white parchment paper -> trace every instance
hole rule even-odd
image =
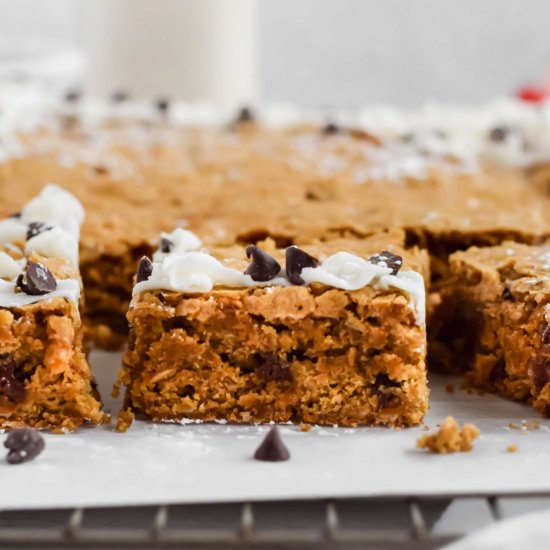
[[[308,433],[301,432],[297,426],[284,426],[280,429],[292,455],[288,462],[266,463],[254,461],[251,456],[269,427],[198,424],[158,424],[138,422],[125,434],[117,434],[112,427],[84,428],[71,435],[45,434],[47,448],[35,461],[13,466],[0,459],[0,509],[53,508],[81,506],[132,505],[171,503],[197,503],[298,498],[353,497],[391,495],[456,494],[491,492],[550,491],[550,478],[547,474],[550,457],[550,420],[544,420],[528,406],[509,402],[490,395],[470,395],[459,389],[449,395],[443,386],[451,380],[458,387],[460,380],[431,376],[431,409],[425,421],[432,430],[446,415],[453,415],[459,422],[474,421],[483,431],[472,452],[449,455],[431,455],[415,449],[415,441],[423,433],[421,428],[404,429],[368,428],[351,429],[315,427]],[[92,360],[103,394],[107,395],[120,361],[120,354],[92,353]],[[117,404],[107,398],[106,405],[116,414]],[[506,452],[508,445],[518,445],[517,453]],[[530,423],[540,421],[540,428],[534,430]]]

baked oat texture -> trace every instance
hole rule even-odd
[[[58,432],[71,431],[85,422],[100,424],[108,419],[103,412],[82,345],[83,330],[77,304],[62,298],[54,298],[19,307],[0,308],[0,429],[29,427],[50,429]],[[57,280],[79,276],[64,260],[46,258],[33,253],[30,259],[47,267]]]
[[[397,290],[381,290],[368,286],[356,291],[345,291],[318,284],[307,286],[273,287],[236,289],[216,288],[209,292],[196,295],[160,290],[143,291],[134,299],[128,313],[130,340],[119,382],[126,387],[126,409],[160,421],[185,419],[239,422],[297,422],[350,426],[373,424],[395,426],[419,424],[427,408],[428,396],[425,363],[425,328],[417,320],[409,297]],[[427,275],[427,255],[414,249],[407,253],[394,244],[395,234],[367,239],[339,240],[303,247],[317,259],[343,249],[366,256],[387,248],[403,253],[406,269],[414,268]],[[211,251],[220,258],[232,258],[230,265],[244,271],[248,264],[242,246]],[[276,249],[273,241],[260,243],[260,247],[276,257],[282,265],[284,251]],[[128,428],[129,416],[127,411],[121,417],[119,429]]]
[[[550,246],[528,246],[506,241],[499,247],[477,248],[453,254],[450,259],[451,275],[440,290],[441,303],[434,313],[432,328],[434,335],[445,347],[445,354],[440,356],[445,364],[466,373],[471,384],[518,401],[528,401],[545,416],[550,416]]]
[[[425,434],[417,440],[417,448],[425,449],[433,453],[444,454],[459,452],[470,452],[473,448],[473,442],[481,433],[475,424],[467,423],[461,428],[453,417],[448,416],[440,426],[437,432],[430,434]]]

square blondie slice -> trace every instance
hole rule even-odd
[[[451,275],[441,287],[441,304],[434,315],[434,334],[445,347],[448,355],[447,363],[466,373],[470,382],[476,386],[518,401],[528,401],[545,416],[550,416],[550,245],[534,246],[506,242],[499,246],[483,248],[474,247],[466,251],[453,254],[450,258]]]
[[[82,327],[79,310],[81,283],[78,267],[78,235],[84,213],[81,205],[73,196],[55,185],[49,185],[17,214],[0,223],[0,429],[27,427],[51,429],[55,431],[71,431],[84,422],[102,423],[105,419],[82,346]]]
[[[152,263],[145,257],[140,264],[129,313],[130,338],[118,384],[126,386],[126,409],[119,418],[119,429],[126,429],[134,411],[157,421],[201,420],[242,423],[297,422],[347,426],[368,425],[408,426],[420,423],[427,409],[428,397],[425,363],[426,346],[424,277],[428,278],[427,254],[418,250],[403,251],[401,231],[363,239],[341,239],[279,250],[271,239],[250,246],[203,250],[196,236],[180,229],[164,236]]]

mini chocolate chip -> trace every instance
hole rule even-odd
[[[498,381],[499,382],[507,378],[508,374],[506,370],[506,365],[505,361],[502,356],[495,364],[491,370],[488,377],[488,382],[494,387]]]
[[[254,457],[256,460],[273,462],[284,461],[288,460],[291,457],[288,449],[282,440],[277,426],[273,426],[267,434],[263,441],[256,451]]]
[[[20,274],[15,285],[28,295],[42,295],[54,291],[57,287],[57,283],[54,277],[47,267],[35,262],[30,261],[27,263],[26,278],[24,281],[23,274]]]
[[[18,219],[21,217],[22,213],[21,210],[10,215],[9,218]]]
[[[169,99],[165,98],[158,98],[156,102],[156,106],[158,110],[162,113],[166,113],[170,107],[170,103]]]
[[[170,253],[173,247],[173,242],[170,240],[164,237],[162,237],[160,243],[160,251],[163,253]]]
[[[328,135],[333,135],[338,133],[342,130],[341,129],[338,125],[333,122],[328,122],[323,126],[321,130],[323,134]]]
[[[26,389],[24,383],[18,380],[15,376],[16,363],[10,356],[0,357],[0,395],[4,395],[14,403],[19,403],[25,400],[26,394]]]
[[[515,301],[514,295],[513,294],[509,288],[508,286],[505,286],[502,293],[502,299],[508,301]]]
[[[528,366],[528,373],[535,386],[539,389],[543,388],[549,380],[550,362],[550,357],[543,353],[541,354],[536,354],[529,359]]]
[[[489,135],[489,139],[492,141],[497,142],[501,142],[505,141],[509,133],[509,128],[504,127],[500,126],[501,127],[495,127],[490,130]]]
[[[45,449],[45,441],[38,431],[31,429],[15,429],[9,433],[3,445],[9,450],[6,461],[10,464],[20,464],[34,459]]]
[[[118,103],[120,103],[125,101],[129,99],[129,95],[126,91],[122,90],[118,90],[113,93],[111,97],[113,102]]]
[[[285,267],[287,275],[291,283],[296,285],[300,285],[304,284],[304,280],[301,277],[301,273],[304,268],[314,268],[319,266],[319,261],[296,246],[291,246],[286,249],[286,265]]]
[[[266,354],[258,357],[258,362],[255,368],[255,373],[257,377],[266,382],[277,380],[292,381],[292,373],[289,367],[284,365],[282,361],[274,354]]]
[[[71,90],[67,91],[64,98],[66,103],[74,103],[79,101],[82,95],[80,91],[75,89],[76,90]]]
[[[249,123],[254,122],[255,118],[253,111],[248,107],[245,106],[240,109],[235,119],[234,124],[238,124]]]
[[[250,275],[254,281],[263,282],[273,279],[281,270],[280,264],[270,255],[256,246],[257,245],[251,245],[247,247],[246,251],[247,259],[252,257],[252,261],[248,268],[244,272],[244,274]]]
[[[53,226],[50,226],[43,222],[30,222],[28,226],[26,237],[27,241],[34,237],[44,232],[51,230]]]
[[[543,345],[550,345],[550,325],[546,325],[546,326],[542,332],[542,336],[541,337]]]
[[[147,256],[143,256],[140,261],[138,265],[136,277],[136,282],[139,283],[148,280],[152,273],[153,267],[151,260]]]
[[[397,275],[403,264],[403,258],[400,256],[386,250],[383,251],[372,256],[368,258],[368,262],[383,267],[389,268],[392,270],[391,275]]]

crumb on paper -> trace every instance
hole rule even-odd
[[[479,436],[480,432],[478,428],[473,424],[467,423],[461,428],[454,418],[449,415],[440,426],[438,431],[432,434],[426,434],[422,436],[417,440],[416,444],[418,448],[427,450],[433,453],[444,454],[458,452],[467,452],[473,450],[473,441]]]
[[[135,414],[129,410],[120,410],[117,416],[116,431],[120,433],[124,433],[130,428],[133,423]]]
[[[449,394],[453,394],[455,391],[455,387],[453,384],[449,383],[445,385],[445,391]]]
[[[312,427],[312,425],[307,423],[301,423],[299,427],[301,432],[307,432],[311,431]]]
[[[517,452],[518,448],[518,446],[514,444],[513,445],[509,445],[506,449],[507,452],[509,453],[513,453]]]

